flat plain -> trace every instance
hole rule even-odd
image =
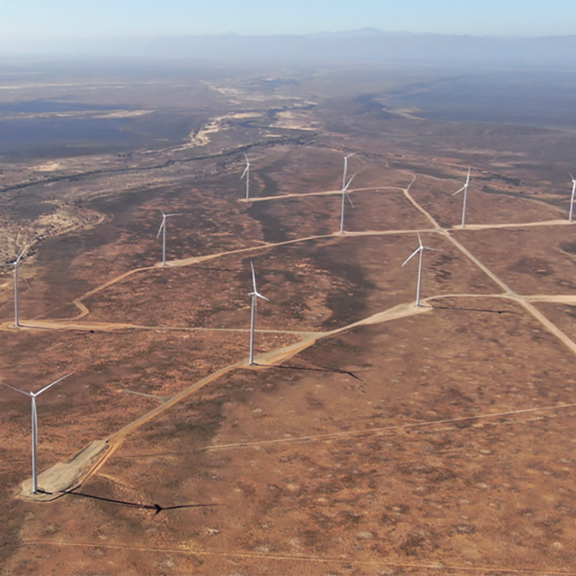
[[[3,574],[503,574],[576,574],[576,423],[576,231],[567,218],[575,137],[571,121],[562,127],[534,96],[511,123],[504,123],[510,100],[475,115],[448,100],[442,109],[433,84],[428,101],[403,74],[337,72],[318,74],[244,71],[231,75],[83,80],[60,78],[23,86],[4,81],[0,93],[0,128],[8,127],[0,149],[0,252],[7,263],[30,244],[19,269],[20,329],[13,328],[12,272],[8,267],[0,275],[0,377],[6,384],[34,390],[71,371],[75,374],[39,398],[39,471],[70,461],[93,441],[102,441],[103,450],[64,490],[47,499],[27,496],[21,485],[30,477],[29,403],[18,393],[1,389],[1,565]],[[247,366],[252,261],[261,293],[271,300],[258,305],[255,366]],[[401,266],[418,245],[418,234],[432,250],[424,253],[421,306],[415,306],[417,258]],[[352,206],[345,204],[345,234],[339,235],[343,157],[348,154]],[[167,266],[161,267],[160,210],[179,214],[168,221]],[[465,229],[461,228],[462,195],[454,196],[472,166]],[[249,156],[251,201],[245,202],[244,153]]]

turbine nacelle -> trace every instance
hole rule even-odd
[[[465,185],[451,195],[454,196],[458,194],[463,191],[464,193],[463,197],[462,214],[461,227],[465,228],[466,212],[467,191],[469,185],[471,168],[469,166],[466,180]]]
[[[56,384],[76,373],[74,371],[64,376],[49,384],[37,392],[27,392],[12,386],[3,382],[0,382],[2,385],[11,389],[27,396],[31,398],[35,398],[39,396],[44,392]]]
[[[29,246],[30,245],[26,245],[17,258],[12,262],[0,264],[0,266],[12,266],[17,267],[20,261],[24,255]]]
[[[401,267],[405,266],[412,258],[418,254],[420,255],[419,259],[418,270],[417,284],[416,297],[416,306],[420,306],[420,292],[421,284],[422,268],[423,254],[424,250],[441,251],[424,245],[423,246],[419,231],[417,233],[419,244],[418,248],[405,260]]]
[[[253,287],[253,291],[248,294],[250,296],[254,297],[258,297],[267,301],[269,301],[269,300],[258,292],[257,287],[255,274],[254,267],[252,262],[250,262],[251,266],[252,279]]]
[[[162,215],[162,221],[157,234],[156,238],[158,238],[163,229],[165,229],[166,225],[166,220],[168,217],[172,217],[180,214],[178,213],[173,213],[167,214],[163,212],[165,211],[160,210]]]
[[[458,194],[463,191],[467,190],[469,184],[470,176],[470,167],[468,170],[466,181],[464,185],[458,190],[452,194],[454,196]]]
[[[260,298],[264,300],[269,302],[269,299],[257,292],[251,292],[247,294],[250,295],[248,296]]]
[[[419,246],[404,262],[401,266],[402,268],[406,264],[416,255],[425,250],[442,252],[440,250],[425,246]]]
[[[417,232],[417,233],[419,244],[418,248],[405,260],[401,266],[402,267],[406,264],[416,255],[420,252],[425,250],[442,252],[440,250],[430,247],[423,245],[422,242],[419,232]]]
[[[246,153],[244,154],[246,162],[246,167],[241,177],[241,179],[244,178],[249,171],[250,165],[250,163]]]
[[[345,183],[347,172],[348,163],[348,159],[354,155],[354,153],[349,153],[351,154],[345,155],[343,156],[344,164],[343,172],[342,185],[343,189],[345,187]]]

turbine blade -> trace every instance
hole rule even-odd
[[[249,263],[251,264],[251,268],[253,285],[253,292],[256,296],[258,294],[256,282],[256,280],[254,268],[252,261]]]
[[[157,234],[156,239],[159,237],[162,230],[165,225],[165,218],[164,218],[161,224]]]
[[[249,165],[249,160],[246,152],[244,152],[244,156],[247,164]]]
[[[242,180],[246,175],[249,169],[249,165],[247,165],[241,177]]]
[[[470,174],[471,169],[469,166],[466,180],[466,187],[469,184]]]
[[[345,186],[343,190],[343,192],[346,192],[350,184],[354,178],[356,174],[354,174],[350,179],[348,182]]]
[[[164,216],[169,217],[179,215],[181,214],[179,213],[169,213],[171,214],[167,214]]]
[[[27,249],[28,249],[29,245],[26,245],[25,247],[20,254],[14,263],[14,265],[16,265],[18,264],[20,260],[23,256]]]
[[[437,249],[425,246],[424,246],[421,248],[429,250],[434,251],[442,252],[442,250]]]
[[[405,261],[401,266],[402,267],[410,261],[421,249],[421,247],[418,247]]]
[[[463,191],[466,187],[466,185],[465,185],[459,189],[459,190],[452,194],[452,196],[454,196]]]
[[[22,390],[21,390],[3,382],[0,382],[0,384],[13,390],[21,393],[30,397],[31,397],[31,394]]]
[[[350,204],[353,209],[354,207],[354,205],[348,193],[346,192],[344,192],[345,196]]]
[[[33,395],[37,396],[41,394],[56,384],[67,378],[75,373],[75,371],[72,372],[60,378],[48,385],[43,388],[38,392],[37,392]]]
[[[572,181],[574,182],[575,180],[574,176],[569,172],[568,172]]]
[[[256,292],[255,295],[255,296],[260,298],[269,302],[269,299],[260,294],[261,293]]]
[[[419,249],[422,249],[423,245],[422,244],[421,237],[418,231],[417,230],[417,234],[419,242]]]

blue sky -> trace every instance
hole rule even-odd
[[[280,34],[302,34],[327,31],[343,31],[372,26],[383,30],[478,35],[535,36],[576,34],[576,0],[303,0],[0,0],[0,42],[50,39],[193,35],[236,33],[245,35]]]

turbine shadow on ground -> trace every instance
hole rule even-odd
[[[352,372],[335,368],[319,367],[304,367],[300,366],[278,365],[267,365],[255,363],[252,365],[269,368],[284,369],[296,370],[309,371],[330,373],[345,374],[350,376],[362,382],[361,378],[360,378]]]
[[[77,496],[124,506],[141,509],[154,510],[156,514],[168,510],[192,508],[209,507],[219,506],[222,504],[189,504],[165,506],[161,506],[155,503],[153,504],[144,504],[126,501],[110,498],[68,490],[58,492],[63,495]],[[47,494],[52,494],[52,493],[42,490],[38,491]]]

